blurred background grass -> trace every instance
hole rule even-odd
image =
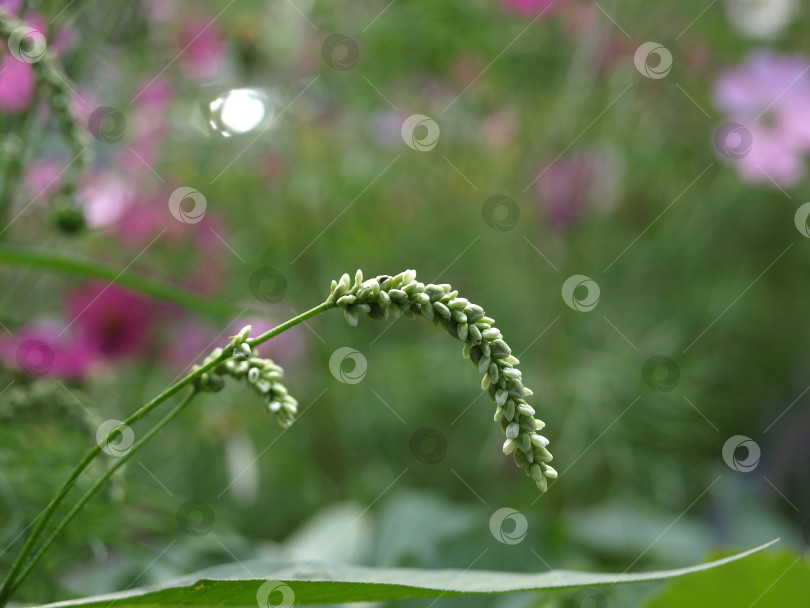
[[[810,286],[807,241],[793,224],[794,212],[809,196],[807,184],[749,183],[712,142],[725,116],[712,99],[717,76],[763,46],[784,54],[807,52],[808,12],[799,11],[777,37],[762,41],[736,30],[723,3],[561,2],[536,19],[542,3],[394,1],[336,2],[75,2],[65,7],[45,0],[27,6],[75,37],[60,57],[88,114],[104,105],[125,117],[125,135],[113,142],[96,136],[94,177],[110,175],[130,189],[113,222],[98,222],[80,237],[59,235],[48,223],[48,206],[21,191],[14,203],[24,211],[2,237],[6,244],[91,256],[137,272],[203,291],[211,299],[260,310],[275,323],[323,301],[330,280],[359,267],[369,276],[415,268],[421,281],[448,282],[494,317],[521,362],[539,416],[545,420],[560,478],[543,498],[502,453],[490,406],[457,345],[425,322],[364,320],[353,330],[335,312],[316,318],[267,352],[287,369],[287,384],[304,409],[299,422],[283,434],[267,418],[257,397],[237,386],[201,399],[118,477],[105,498],[93,502],[54,550],[19,598],[34,601],[140,585],[215,563],[277,550],[370,564],[469,568],[511,570],[652,568],[696,562],[715,546],[751,546],[779,536],[798,549],[807,549],[810,502],[807,480],[810,421],[803,393],[809,381],[805,290]],[[148,349],[101,363],[79,376],[32,378],[8,366],[0,434],[0,515],[5,547],[37,513],[94,436],[98,420],[124,417],[207,351],[184,346],[178,327],[221,328],[249,317],[210,319],[154,305]],[[5,266],[2,319],[12,332],[61,313],[63,296],[82,285],[77,279]],[[209,104],[231,89],[257,89],[277,121],[231,136]],[[157,118],[132,97],[164,84],[171,90],[147,171],[128,153]],[[205,194],[207,224],[179,224],[165,208],[170,192],[182,184]],[[515,546],[500,544],[489,532],[489,516],[502,505],[518,509],[529,521],[528,537]],[[573,274],[585,274],[600,285],[599,305],[591,312],[575,312],[561,298],[562,283]],[[411,114],[429,115],[441,128],[436,148],[421,152],[404,145],[399,126]],[[672,70],[661,79],[645,78],[633,64],[638,45],[656,40],[673,54]],[[329,373],[329,357],[340,346],[353,347],[369,362],[362,382],[344,385]],[[736,434],[753,438],[762,458],[750,473],[735,472],[722,458],[723,443]],[[571,593],[539,598],[439,600],[448,605],[584,605]],[[514,226],[499,230],[488,225],[483,203],[494,194],[511,198],[520,214]],[[355,61],[333,68],[323,43],[336,32],[351,39],[359,51]],[[62,145],[42,115],[35,157],[67,164]],[[268,304],[249,281],[266,266],[282,272],[281,299]],[[158,210],[142,241],[126,242],[126,220],[147,209]],[[635,605],[654,585],[600,593],[614,605]],[[184,505],[200,518],[198,534],[184,534],[177,512]],[[208,229],[222,242],[212,259],[199,240]],[[87,204],[98,211],[111,203],[95,190]],[[187,40],[205,68],[185,62]],[[7,112],[2,125],[13,134],[18,116]]]

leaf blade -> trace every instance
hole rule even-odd
[[[48,604],[45,608],[92,608],[99,606],[122,608],[142,608],[146,606],[212,606],[232,607],[256,605],[256,595],[260,586],[267,580],[275,580],[290,586],[294,592],[296,605],[425,598],[449,596],[541,591],[571,587],[607,585],[659,580],[707,570],[742,559],[777,543],[778,539],[760,546],[719,560],[683,568],[630,574],[592,573],[561,570],[538,573],[512,573],[488,571],[426,570],[403,568],[372,568],[360,566],[257,560],[211,568],[160,586]],[[255,574],[249,579],[238,578],[246,570]]]

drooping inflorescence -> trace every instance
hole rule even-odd
[[[283,374],[282,368],[269,359],[261,358],[256,349],[252,349],[246,342],[250,334],[251,326],[247,326],[231,339],[232,354],[196,379],[195,386],[199,391],[216,392],[222,389],[225,384],[224,376],[229,376],[237,380],[246,380],[249,385],[263,397],[268,414],[272,415],[283,428],[291,425],[297,413],[298,403],[289,393],[281,381]],[[223,349],[217,348],[198,366],[191,367],[193,372],[221,357]]]
[[[453,336],[463,343],[463,356],[470,359],[483,376],[481,385],[496,405],[495,420],[500,423],[507,438],[502,448],[505,454],[512,454],[517,465],[522,467],[541,491],[547,491],[547,479],[556,479],[557,471],[548,464],[553,458],[547,449],[548,440],[537,432],[545,426],[544,422],[534,418],[535,410],[524,400],[533,392],[522,384],[520,371],[515,367],[519,362],[490,317],[486,316],[483,308],[461,297],[447,284],[426,284],[416,281],[416,271],[408,270],[395,276],[383,275],[363,281],[362,271],[358,270],[353,281],[347,273],[337,281],[332,281],[331,292],[327,301],[343,309],[345,317],[350,325],[356,326],[361,312],[373,318],[385,319],[392,313],[402,313],[411,318],[422,316],[441,325]]]

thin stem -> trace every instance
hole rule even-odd
[[[36,524],[0,588],[0,608],[6,604],[11,594],[11,588],[17,576],[22,569],[24,564],[54,513],[79,476],[101,452],[101,448],[98,444],[87,452],[60,489],[39,517]],[[232,353],[232,347],[225,348],[222,354],[161,393],[123,421],[124,425],[130,426],[142,418],[167,399],[191,383],[203,373],[211,369],[227,358]],[[117,431],[113,430],[104,441],[109,442]]]
[[[336,306],[333,302],[326,301],[321,304],[287,321],[256,337],[245,341],[251,348],[264,342],[290,328],[304,321]]]
[[[9,588],[8,594],[12,594],[26,578],[64,529],[82,508],[98,491],[104,483],[144,445],[183,410],[199,392],[195,389],[185,397],[162,419],[147,433],[138,441],[101,476],[94,483],[59,523],[28,562],[25,568]]]
[[[125,286],[152,297],[177,304],[191,310],[214,316],[224,316],[239,311],[233,304],[210,300],[176,287],[134,274],[122,273],[117,269],[90,260],[68,256],[63,253],[48,253],[29,251],[17,248],[2,246],[0,250],[0,261],[81,277],[101,279]]]
[[[54,535],[49,536],[45,543],[29,561],[28,558],[51,518],[79,476],[102,451],[99,444],[87,452],[60,489],[38,518],[35,526],[5,579],[0,587],[0,608],[4,607],[13,593],[34,565],[42,556],[47,548],[53,543]],[[124,425],[130,426],[142,418],[167,399],[194,382],[197,378],[231,356],[233,352],[232,344],[222,350],[219,356],[213,359],[161,393],[123,421]],[[296,325],[335,306],[335,304],[327,301],[279,325],[257,337],[246,341],[252,347],[262,343]],[[79,502],[58,527],[56,533],[60,531],[91,496],[85,494]],[[170,414],[153,429],[146,434],[137,445],[141,445],[174,416]],[[106,474],[90,488],[93,492],[110,476]],[[117,431],[113,430],[104,441],[109,442]]]

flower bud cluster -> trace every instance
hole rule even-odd
[[[256,349],[252,349],[247,342],[252,326],[246,326],[233,338],[226,349],[217,348],[203,361],[202,365],[192,367],[192,373],[218,359],[222,359],[223,352],[230,352],[230,356],[220,361],[216,366],[200,375],[195,382],[195,387],[199,390],[209,392],[219,392],[225,385],[225,377],[229,376],[237,380],[243,380],[263,397],[268,414],[272,415],[283,428],[291,425],[298,411],[298,402],[289,393],[281,381],[283,374],[282,368],[269,359],[261,358]]]
[[[534,417],[535,411],[525,400],[534,393],[522,384],[522,374],[516,367],[519,363],[500,332],[481,307],[463,298],[448,284],[426,284],[416,281],[416,271],[408,270],[395,276],[383,275],[363,281],[363,273],[358,269],[353,281],[347,273],[337,281],[332,281],[331,292],[327,301],[343,309],[346,320],[352,327],[357,325],[360,314],[368,314],[371,318],[384,319],[391,314],[404,314],[411,318],[424,317],[443,327],[454,337],[463,343],[462,355],[472,361],[483,376],[481,385],[496,405],[495,418],[505,434],[504,453],[512,455],[516,464],[524,469],[541,491],[547,491],[547,479],[555,479],[558,473],[548,464],[553,458],[547,448],[549,441],[537,432],[546,425]]]

